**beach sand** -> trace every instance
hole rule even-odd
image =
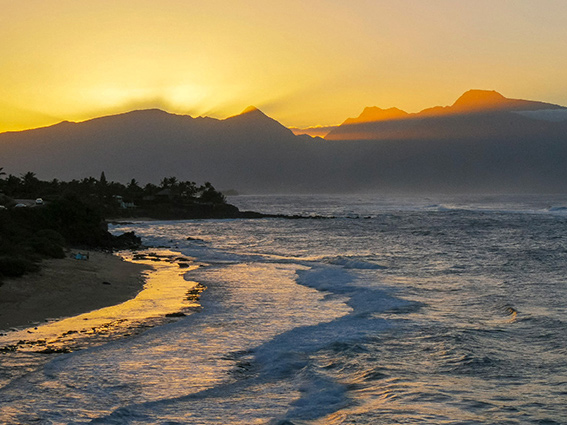
[[[44,260],[38,273],[32,273],[16,279],[4,279],[4,283],[0,288],[0,331],[16,327],[22,327],[43,322],[47,319],[71,316],[120,303],[132,298],[142,289],[145,279],[143,272],[152,268],[146,265],[128,262],[116,255],[106,253],[89,251],[89,260],[77,260],[72,258]]]

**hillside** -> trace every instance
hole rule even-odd
[[[503,137],[524,137],[526,133],[530,135],[553,130],[557,126],[549,122],[567,121],[567,108],[557,105],[542,102],[514,99],[509,99],[494,91],[478,90],[470,90],[458,98],[453,105],[445,107],[438,106],[426,109],[414,114],[410,114],[396,108],[382,109],[375,107],[365,108],[359,117],[348,119],[325,136],[325,140],[365,140],[452,139],[476,137],[499,139]],[[553,120],[546,118],[552,116],[560,119]]]
[[[184,180],[214,182],[216,187],[252,190],[280,184],[282,174],[291,163],[295,171],[305,145],[314,142],[309,136],[296,136],[288,129],[256,109],[250,109],[239,115],[222,120],[169,114],[160,110],[141,110],[118,115],[99,118],[80,123],[64,122],[50,127],[13,133],[0,134],[0,157],[5,171],[16,175],[33,169],[40,178],[72,179],[99,175],[103,171],[111,178],[118,181],[128,181],[133,177],[142,182],[157,181],[165,175],[174,175]],[[309,178],[298,171],[298,178]]]
[[[72,179],[99,175],[103,171],[113,180],[126,182],[133,177],[142,183],[158,180],[165,175],[174,175],[183,180],[210,181],[219,189],[235,189],[242,193],[391,192],[567,192],[567,108],[547,103],[506,98],[495,91],[472,90],[465,93],[450,106],[429,108],[413,115],[396,108],[367,107],[359,117],[348,119],[322,139],[294,133],[256,108],[248,108],[241,114],[223,120],[170,114],[159,110],[143,110],[76,123],[63,123],[42,129],[0,134],[0,164],[7,173],[21,174],[32,169],[42,179]]]

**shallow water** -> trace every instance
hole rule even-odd
[[[194,259],[195,269],[186,272],[185,279],[205,286],[199,312],[126,338],[104,342],[39,363],[0,389],[1,414],[6,422],[138,424],[161,423],[218,424],[222,423],[369,424],[409,423],[484,424],[567,423],[567,339],[566,314],[567,201],[559,197],[379,198],[369,196],[283,197],[237,197],[230,200],[243,208],[269,212],[324,216],[330,218],[297,220],[274,219],[156,222],[119,226],[115,231],[134,230],[143,237],[145,243],[168,247]],[[17,367],[15,353],[2,353],[2,368]]]

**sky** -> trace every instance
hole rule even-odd
[[[497,90],[505,96],[567,105],[567,0],[247,0],[239,1],[217,0],[0,0],[0,132],[47,126],[64,120],[77,121],[138,109],[158,108],[174,113],[222,118],[239,113],[251,104],[286,126],[301,127],[339,124],[347,118],[359,115],[365,106],[398,107],[412,113],[434,105],[448,106],[469,89]]]

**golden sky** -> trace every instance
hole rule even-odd
[[[507,97],[538,100],[567,105],[567,1],[563,0],[209,0],[0,0],[0,132],[48,125],[64,120],[77,121],[130,110],[156,107],[175,113],[224,117],[235,114],[252,104],[289,127],[336,124],[360,113],[365,106],[398,107],[412,113],[430,106],[452,104],[466,89],[495,89]]]

